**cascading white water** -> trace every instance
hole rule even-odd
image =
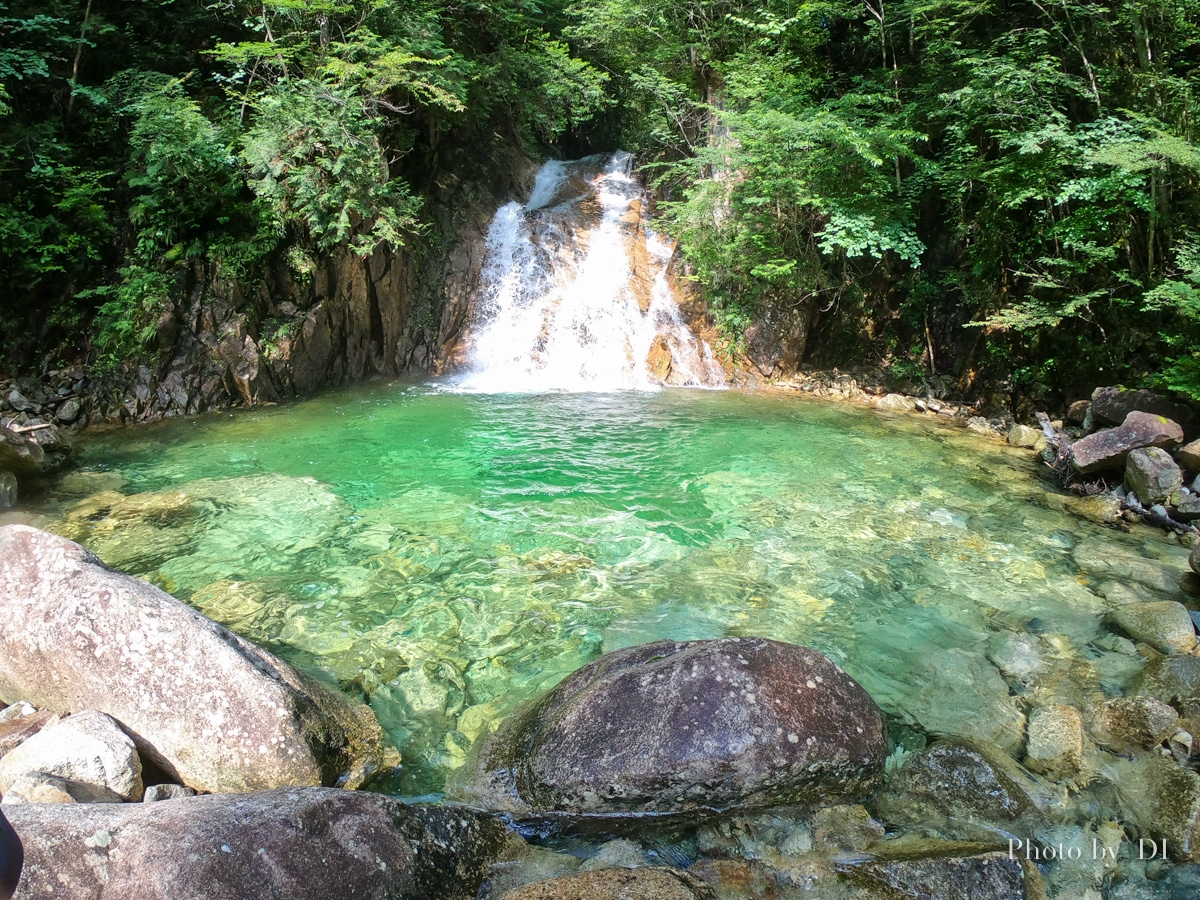
[[[664,383],[712,387],[723,385],[725,379],[707,344],[695,336],[685,324],[667,274],[672,251],[642,223],[643,190],[631,174],[632,154],[623,153],[571,162],[551,161],[541,169],[527,204],[510,203],[498,210],[487,236],[487,258],[465,338],[469,366],[459,381],[461,389],[491,392],[600,391],[656,388]]]

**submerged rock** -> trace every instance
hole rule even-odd
[[[1101,746],[1121,753],[1135,746],[1149,748],[1159,744],[1173,733],[1179,720],[1178,712],[1165,703],[1150,697],[1123,697],[1103,702],[1094,712],[1091,723],[1092,734]]]
[[[1149,761],[1147,771],[1148,790],[1145,804],[1134,810],[1149,836],[1156,841],[1165,841],[1168,857],[1180,862],[1200,862],[1200,775],[1167,759],[1157,758]]]
[[[704,882],[682,870],[665,867],[634,868],[613,868],[564,876],[547,881],[529,884],[503,895],[499,900],[716,900],[716,896]]]
[[[140,750],[169,775],[193,787],[210,791],[245,791],[306,784],[360,783],[379,764],[382,731],[370,710],[306,676],[145,582],[108,570],[78,544],[25,526],[0,526],[0,676],[0,695],[23,697],[54,712],[99,708],[115,718],[136,738]]]
[[[319,545],[323,535],[344,521],[349,508],[328,487],[311,478],[266,474],[224,479],[201,479],[180,487],[126,495],[110,489],[86,498],[71,508],[56,529],[68,538],[84,543],[109,566],[137,575],[157,571],[162,578],[172,578],[195,585],[227,579],[238,581],[269,574],[272,568],[295,552]]]
[[[1183,484],[1182,472],[1171,457],[1166,451],[1156,447],[1132,450],[1126,461],[1124,485],[1128,491],[1133,492],[1145,506],[1165,503]]]
[[[98,789],[96,799],[106,798],[107,793],[117,800],[140,800],[143,792],[142,765],[133,741],[112,717],[96,711],[84,711],[68,717],[40,731],[0,759],[0,791],[7,801],[10,787],[21,777],[39,774]],[[81,799],[68,788],[68,793]]]
[[[1185,655],[1162,656],[1149,660],[1136,683],[1137,694],[1154,698],[1166,703],[1177,701],[1184,702],[1200,698],[1200,657]]]
[[[1055,777],[1073,776],[1079,772],[1083,754],[1083,727],[1082,718],[1077,710],[1072,707],[1060,704],[1053,704],[1033,709],[1028,720],[1028,734],[1025,764],[1032,771]]]
[[[813,650],[758,638],[682,642],[662,641],[608,653],[573,674],[532,707],[505,723],[483,748],[476,771],[462,789],[468,797],[522,814],[658,814],[854,799],[870,792],[881,777],[888,746],[882,714],[867,693],[837,666]]]
[[[994,826],[1010,825],[1037,810],[1027,787],[1022,782],[1015,762],[997,753],[959,741],[945,741],[911,757],[890,777],[886,786],[873,800],[874,811],[886,821],[895,824],[922,824],[948,819]]]
[[[239,795],[209,795],[156,803],[72,806],[25,804],[5,810],[26,851],[21,888],[26,895],[71,898],[121,897],[125,900],[174,900],[203,897],[207,900],[326,900],[464,900],[475,897],[490,857],[503,843],[504,829],[498,820],[475,811],[445,807],[416,809],[381,795],[310,787]]]
[[[1109,616],[1110,621],[1134,639],[1146,643],[1163,653],[1174,654],[1189,653],[1197,644],[1195,629],[1188,611],[1182,604],[1172,601],[1153,601],[1142,603],[1128,603],[1117,607]]]
[[[15,476],[10,472],[4,470],[0,470],[0,510],[10,508],[16,505],[19,494],[19,487]]]
[[[855,852],[864,850],[875,843],[885,835],[885,828],[873,818],[863,805],[840,805],[818,809],[810,818],[811,838],[813,845],[829,852]]]
[[[1137,411],[1129,413],[1121,426],[1096,432],[1072,444],[1070,450],[1070,462],[1082,475],[1123,467],[1131,451],[1147,447],[1168,447],[1183,441],[1183,431],[1176,422],[1157,415]]]
[[[1113,524],[1121,518],[1121,501],[1111,494],[1104,493],[1095,495],[1073,495],[1063,498],[1062,503],[1063,508],[1077,516],[1099,524]]]
[[[926,840],[922,841],[899,841],[877,845],[873,855],[837,861],[836,869],[844,879],[866,891],[865,898],[911,897],[932,900],[1040,900],[1044,896],[1040,877],[1035,866],[1026,866],[1020,858],[995,845],[991,849],[974,843]]]
[[[1005,677],[1026,683],[1047,670],[1047,663],[1044,655],[1043,642],[1035,635],[1007,632],[995,635],[989,640],[988,651],[988,658],[1000,671]]]
[[[1114,578],[1120,581],[1132,581],[1168,595],[1177,594],[1180,590],[1180,581],[1183,571],[1169,564],[1148,558],[1132,550],[1109,543],[1080,542],[1073,552],[1074,561],[1085,574],[1104,579]]]

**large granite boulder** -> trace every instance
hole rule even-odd
[[[1072,444],[1069,452],[1071,464],[1082,475],[1124,467],[1130,452],[1136,449],[1148,447],[1166,448],[1183,441],[1183,431],[1177,422],[1161,416],[1143,412],[1134,411],[1129,413],[1121,426],[1096,432]]]
[[[1183,476],[1179,467],[1165,450],[1155,447],[1133,449],[1127,457],[1124,484],[1127,490],[1135,493],[1141,503],[1146,506],[1165,503],[1183,485]]]
[[[54,713],[96,708],[118,719],[147,758],[174,779],[200,790],[219,792],[253,791],[288,786],[344,783],[356,786],[379,764],[382,732],[372,712],[223,628],[150,584],[107,569],[80,545],[27,526],[13,525],[0,528],[0,696],[22,697]]]
[[[607,815],[670,814],[709,809],[760,808],[786,803],[835,802],[867,795],[881,778],[888,743],[882,714],[868,694],[840,668],[816,651],[758,637],[687,642],[662,641],[608,653],[571,675],[545,697],[505,723],[486,745],[462,793],[485,805],[527,815]]]
[[[418,809],[381,795],[321,788],[305,788],[236,795],[209,795],[155,803],[78,805],[24,804],[5,810],[24,846],[25,866],[17,898],[52,896],[61,900],[117,898],[124,900],[351,900],[464,900],[475,897],[490,858],[504,842],[504,828],[497,819],[474,811],[446,807]]]

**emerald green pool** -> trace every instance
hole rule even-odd
[[[455,393],[436,385],[377,383],[284,406],[210,415],[91,437],[82,445],[82,471],[67,476],[42,505],[51,527],[86,543],[111,565],[150,579],[253,641],[368,700],[403,754],[403,775],[390,789],[409,795],[437,793],[477,738],[517,704],[549,688],[601,652],[653,639],[761,635],[819,648],[861,682],[893,719],[893,733],[963,734],[1020,753],[1023,703],[988,656],[1006,636],[1032,634],[1062,675],[1055,683],[1060,700],[1082,704],[1124,692],[1142,661],[1101,625],[1104,602],[1072,555],[1081,543],[1175,562],[1187,551],[1154,533],[1124,534],[1070,515],[1037,481],[1033,458],[939,422],[771,395],[681,390],[608,394],[488,395]]]

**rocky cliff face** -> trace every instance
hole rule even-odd
[[[21,384],[5,384],[0,409],[3,424],[20,426],[57,421],[64,424],[63,404],[72,425],[141,422],[217,408],[281,400],[323,387],[376,376],[440,372],[445,347],[456,345],[464,325],[468,299],[479,277],[488,225],[498,204],[528,193],[538,163],[512,149],[473,161],[466,154],[431,177],[425,194],[429,229],[398,250],[379,249],[364,259],[344,248],[316,261],[310,272],[299,277],[280,255],[257,283],[241,283],[217,267],[196,266],[184,273],[176,305],[159,320],[152,349],[145,360],[127,362],[122,373],[104,382],[89,378],[80,370],[56,370]],[[7,400],[10,390],[22,387],[30,402],[15,406]]]

